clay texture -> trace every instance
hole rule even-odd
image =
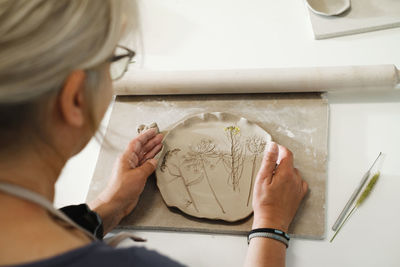
[[[201,218],[218,219],[229,221],[236,221],[249,216],[252,212],[251,200],[253,183],[261,162],[265,147],[271,140],[271,136],[259,126],[245,119],[228,113],[215,112],[213,113],[203,113],[184,120],[169,131],[164,140],[164,151],[156,171],[157,183],[163,198],[168,206],[173,206],[190,215]]]

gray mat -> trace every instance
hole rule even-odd
[[[295,165],[300,171],[304,179],[309,183],[310,191],[298,212],[290,228],[289,232],[295,236],[318,239],[323,238],[325,233],[325,189],[327,174],[326,164],[327,158],[328,118],[328,108],[327,101],[317,94],[241,94],[239,95],[217,95],[209,96],[205,95],[177,96],[135,96],[117,97],[112,112],[106,135],[106,140],[113,145],[114,149],[106,145],[102,146],[87,198],[89,201],[96,197],[105,186],[110,175],[113,163],[118,155],[132,138],[137,135],[136,130],[137,125],[157,122],[161,131],[185,117],[198,113],[219,111],[232,113],[246,118],[260,125],[272,135],[273,140],[289,148],[295,154]],[[120,227],[134,229],[185,231],[243,235],[251,228],[252,216],[241,221],[233,223],[200,219],[186,215],[176,209],[167,207],[163,201],[155,181],[155,177],[151,176],[148,181],[136,209],[121,222]]]

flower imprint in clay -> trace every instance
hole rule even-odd
[[[229,221],[236,221],[247,217],[252,214],[251,197],[254,178],[260,165],[265,147],[271,141],[271,137],[264,129],[242,117],[227,113],[214,112],[195,115],[176,124],[164,137],[164,145],[156,171],[157,183],[166,205],[178,208],[183,212],[196,217]]]

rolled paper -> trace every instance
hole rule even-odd
[[[154,95],[197,94],[274,93],[303,92],[361,91],[384,91],[399,88],[400,78],[399,70],[393,65],[350,66],[315,67],[293,68],[282,68],[227,70],[167,71],[140,70],[135,69],[127,73],[123,79],[115,83],[115,94],[120,95]]]

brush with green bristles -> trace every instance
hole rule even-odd
[[[369,182],[362,193],[361,194],[356,203],[350,212],[346,217],[343,222],[342,222],[332,238],[331,238],[330,242],[332,242],[339,232],[343,226],[347,221],[353,214],[358,208],[366,199],[370,194],[378,179],[380,175],[380,172],[376,172]]]

